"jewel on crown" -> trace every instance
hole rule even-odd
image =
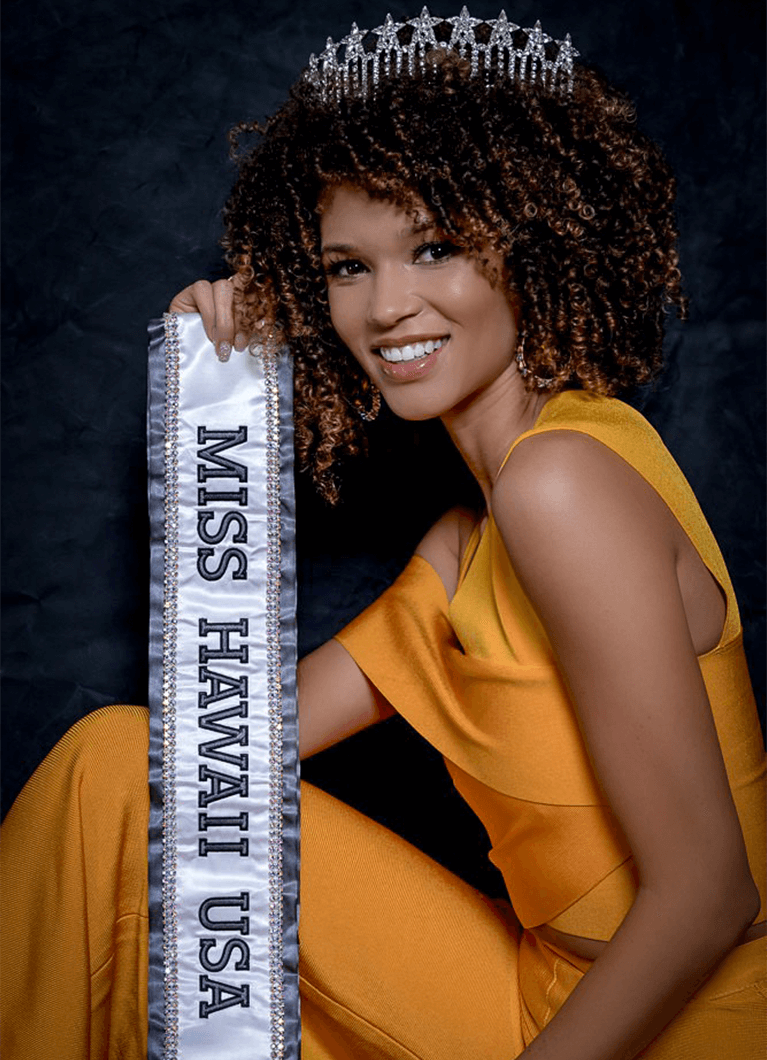
[[[337,43],[328,37],[326,48],[319,56],[311,55],[305,77],[321,94],[323,101],[339,100],[346,95],[366,97],[378,85],[381,74],[413,75],[418,70],[425,71],[427,53],[435,49],[453,51],[470,62],[471,77],[482,76],[488,86],[494,77],[504,73],[519,82],[538,85],[553,93],[573,93],[573,61],[578,55],[568,33],[563,41],[554,40],[543,32],[540,23],[525,29],[508,20],[503,10],[495,20],[473,19],[464,5],[459,15],[444,19],[432,17],[426,6],[416,18],[397,24],[388,13],[383,25],[371,31],[360,30],[354,22],[350,33]]]

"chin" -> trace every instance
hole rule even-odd
[[[388,396],[384,392],[383,396],[386,403],[392,413],[399,418],[409,422],[421,422],[439,418],[451,410],[442,403],[437,401],[414,401],[402,400],[402,395],[397,395],[390,401]]]

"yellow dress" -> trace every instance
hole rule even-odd
[[[449,604],[441,580],[426,561],[416,556],[392,587],[338,637],[392,704],[442,753],[456,787],[483,822],[492,842],[491,857],[504,876],[514,909],[491,901],[393,834],[319,790],[302,786],[301,971],[303,1060],[500,1060],[518,1055],[558,1010],[591,963],[543,940],[535,929],[544,923],[571,933],[608,940],[632,903],[635,885],[631,853],[595,782],[567,695],[552,659],[546,636],[515,576],[492,517],[481,539],[476,531],[462,565],[460,588]],[[143,1057],[146,948],[146,719],[140,708],[116,707],[99,711],[74,727],[31,779],[4,826],[4,1055],[12,1060]],[[721,555],[687,483],[654,431],[639,414],[617,401],[572,392],[550,399],[532,432],[561,429],[587,432],[620,455],[658,491],[727,595],[727,615],[720,643],[700,660],[754,876],[765,901],[764,754],[742,648],[737,606]],[[764,1060],[767,971],[763,938],[736,948],[643,1056],[655,1060]]]

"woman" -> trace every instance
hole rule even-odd
[[[301,942],[305,1056],[603,1058],[761,1055],[764,1043],[762,754],[742,656],[737,608],[723,561],[687,484],[647,422],[611,395],[647,381],[659,371],[663,308],[682,305],[672,212],[673,182],[658,149],[637,132],[630,104],[585,66],[568,70],[566,41],[552,53],[531,51],[534,32],[491,50],[493,26],[479,29],[470,47],[452,23],[444,48],[421,16],[382,57],[374,85],[353,66],[343,75],[313,65],[242,165],[227,211],[227,252],[236,282],[193,285],[170,308],[201,311],[222,360],[265,327],[286,337],[295,355],[298,453],[327,498],[338,497],[337,462],[362,447],[361,422],[374,416],[381,399],[406,420],[440,417],[483,492],[483,512],[450,511],[429,531],[400,580],[344,632],[303,660],[299,671],[302,754],[308,755],[398,710],[444,754],[453,782],[486,826],[515,910],[500,909],[389,833],[318,791],[304,792]],[[120,814],[120,854],[103,855],[117,892],[131,877],[134,899],[118,911],[105,893],[97,939],[117,921],[131,925],[120,958],[101,964],[89,1040],[140,1056],[140,1035],[127,1028],[141,994],[142,916],[139,753],[120,750],[105,782],[84,769],[91,791],[116,790],[115,806],[73,814],[75,823]],[[142,721],[113,714],[65,756],[90,760],[82,743],[138,748]],[[424,33],[425,47],[409,49],[411,33]]]

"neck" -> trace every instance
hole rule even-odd
[[[533,427],[549,395],[539,391],[526,392],[515,367],[509,367],[494,383],[442,417],[442,422],[465,462],[479,484],[488,508],[494,484],[504,459],[515,440],[522,434]]]

